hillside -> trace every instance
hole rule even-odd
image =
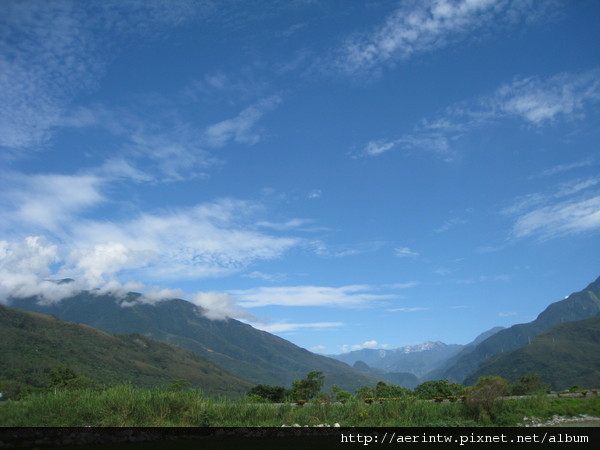
[[[533,321],[525,324],[519,324],[500,331],[479,344],[470,352],[461,356],[452,366],[447,367],[437,375],[441,378],[448,379],[452,381],[463,382],[468,375],[476,370],[485,359],[500,353],[516,349],[526,344],[536,336],[558,323],[582,320],[593,317],[600,313],[600,277],[588,286],[583,290],[572,294],[565,299],[551,304]]]
[[[375,385],[378,379],[362,373],[339,361],[312,353],[283,339],[233,319],[221,320],[210,320],[203,316],[202,309],[184,300],[176,299],[162,301],[153,305],[136,302],[141,294],[131,293],[124,300],[108,295],[99,295],[89,292],[82,292],[77,295],[49,305],[38,304],[35,298],[11,300],[12,307],[53,315],[65,320],[86,324],[112,334],[127,334],[136,333],[158,340],[181,346],[205,357],[239,377],[258,383],[283,385],[290,386],[291,382],[315,370],[324,372],[326,385],[334,384],[349,390],[354,390],[363,385]]]
[[[185,379],[208,394],[232,395],[245,393],[253,384],[232,375],[207,359],[190,351],[138,335],[127,335],[115,336],[84,325],[64,321],[52,316],[18,310],[0,305],[0,353],[2,357],[0,368],[0,380],[11,380],[43,388],[48,382],[48,372],[50,368],[63,365],[73,369],[76,373],[90,378],[102,384],[112,385],[130,382],[141,387],[165,386],[177,379]]]
[[[573,385],[578,385],[584,388],[600,388],[600,315],[596,317],[579,321],[568,322],[555,325],[547,331],[532,339],[531,343],[517,349],[494,356],[484,361],[478,370],[469,375],[464,382],[472,385],[480,376],[489,375],[498,375],[513,381],[520,376],[532,373],[540,374],[542,379],[550,384],[554,390],[566,389]]]

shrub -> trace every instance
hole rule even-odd
[[[498,376],[485,376],[480,378],[474,386],[468,390],[466,398],[464,403],[467,413],[477,420],[484,421],[489,420],[492,416],[492,412],[496,404],[499,397],[507,395],[509,392],[508,381]]]
[[[539,374],[529,374],[518,378],[516,382],[512,385],[510,390],[512,395],[532,395],[540,393],[550,393],[550,384],[543,382]]]
[[[280,403],[284,401],[286,396],[288,392],[284,387],[280,386],[274,386],[263,384],[259,384],[250,389],[247,394],[250,397],[258,398],[264,400],[275,403]]]

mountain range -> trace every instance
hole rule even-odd
[[[165,300],[151,304],[140,302],[141,294],[130,293],[124,298],[84,291],[74,296],[52,303],[40,303],[37,298],[11,299],[9,303],[11,307],[55,316],[63,320],[85,324],[111,334],[128,334],[137,333],[146,337],[180,346],[203,356],[232,374],[256,384],[270,384],[290,386],[293,381],[303,377],[310,371],[324,372],[326,385],[335,384],[345,389],[354,390],[361,386],[375,384],[379,379],[354,369],[340,361],[310,352],[272,334],[258,330],[235,319],[213,320],[204,317],[202,308],[180,299]]]
[[[562,300],[551,304],[533,321],[525,324],[518,324],[498,332],[481,342],[473,348],[465,349],[453,359],[448,361],[441,369],[434,372],[429,376],[437,379],[445,379],[462,383],[472,373],[477,370],[482,362],[488,358],[498,354],[519,348],[527,344],[535,337],[547,330],[554,325],[564,322],[578,321],[596,316],[600,313],[600,277],[583,289],[574,293]]]
[[[0,366],[0,380],[4,380],[2,390],[6,391],[8,380],[25,385],[43,387],[48,385],[50,370],[56,367],[66,366],[77,374],[102,385],[111,385],[129,382],[141,387],[167,386],[176,379],[186,379],[192,386],[202,389],[206,394],[231,396],[242,395],[252,387],[251,383],[229,373],[206,358],[191,351],[139,335],[111,335],[88,326],[61,320],[56,317],[0,306],[0,352],[2,359]]]
[[[475,383],[480,376],[495,375],[514,381],[521,376],[532,373],[540,373],[544,382],[549,382],[553,390],[567,389],[575,384],[585,388],[600,386],[600,315],[592,318],[578,321],[560,323],[555,325],[545,332],[532,339],[530,343],[517,349],[495,355],[485,360],[476,371],[470,374],[465,381],[466,385]]]
[[[103,332],[97,339],[115,343],[110,361],[143,359],[141,355],[122,356],[123,349],[139,349],[141,341],[150,348],[159,348],[157,341],[172,345],[159,351],[165,354],[181,347],[204,359],[192,361],[189,356],[179,356],[202,371],[215,372],[224,379],[232,377],[227,383],[239,390],[250,384],[271,384],[287,386],[311,371],[321,371],[325,374],[326,387],[334,384],[351,391],[365,385],[374,386],[380,379],[410,388],[426,380],[448,379],[452,382],[473,383],[482,374],[502,375],[510,379],[529,373],[538,373],[554,386],[563,386],[567,381],[550,372],[569,372],[568,383],[598,386],[600,381],[592,382],[597,376],[599,363],[589,355],[600,353],[597,322],[592,319],[600,314],[600,277],[584,289],[548,306],[534,321],[504,329],[496,328],[483,333],[467,345],[449,345],[438,341],[392,349],[364,349],[330,357],[314,354],[287,341],[234,319],[212,320],[204,316],[205,310],[181,299],[164,300],[151,304],[145,303],[141,294],[131,293],[121,298],[92,291],[84,291],[58,302],[39,302],[40,298],[9,299],[10,307],[53,316],[62,320],[87,325]],[[40,347],[41,337],[27,337],[21,328],[7,325],[1,338],[19,350],[13,357],[18,358],[19,353],[31,355],[32,350],[23,343],[36,343],[37,349],[43,348],[44,357],[61,355],[73,364],[97,352],[91,347],[70,359],[64,349],[73,347],[73,341],[84,340],[67,333],[61,338],[59,332],[54,332],[54,346]],[[155,380],[147,379],[150,384],[172,377],[172,373],[159,375],[154,368]],[[3,307],[3,318],[9,318],[8,309]],[[144,362],[136,365],[146,367],[152,363]],[[33,320],[20,318],[22,324]],[[52,321],[46,317],[42,323],[48,324]],[[137,337],[111,336],[133,334]],[[577,370],[566,370],[564,364]],[[109,361],[107,354],[100,361]],[[125,379],[131,375],[118,375]],[[66,331],[69,326],[60,324]],[[214,365],[207,368],[207,361]],[[586,351],[575,351],[578,347]]]

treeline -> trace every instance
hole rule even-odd
[[[323,392],[324,376],[322,372],[312,371],[305,378],[294,381],[289,389],[282,386],[259,384],[248,391],[247,396],[257,402],[286,403],[304,403],[309,401],[326,402],[338,402],[343,403],[354,400],[364,401],[386,399],[401,399],[412,398],[424,400],[442,400],[447,399],[451,401],[474,394],[485,389],[492,395],[496,397],[511,395],[532,395],[550,392],[550,384],[543,382],[539,374],[529,374],[521,377],[511,384],[505,379],[495,376],[481,377],[474,386],[468,387],[458,383],[451,383],[447,380],[427,381],[411,389],[379,381],[374,387],[362,386],[353,393],[346,391],[335,385],[330,388],[329,392]]]

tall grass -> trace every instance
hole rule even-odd
[[[574,399],[552,399],[542,396],[516,400],[497,401],[487,415],[478,418],[462,403],[437,403],[408,398],[368,404],[354,400],[345,404],[310,403],[300,406],[293,404],[267,404],[253,403],[248,399],[238,400],[207,398],[199,390],[186,390],[175,392],[158,389],[150,390],[122,384],[102,391],[86,390],[63,391],[31,394],[18,402],[7,401],[0,405],[0,426],[115,426],[264,426],[338,424],[345,426],[393,427],[398,426],[462,426],[517,425],[525,416],[548,417],[554,414],[565,415],[589,414],[600,415],[600,397],[592,400]]]

